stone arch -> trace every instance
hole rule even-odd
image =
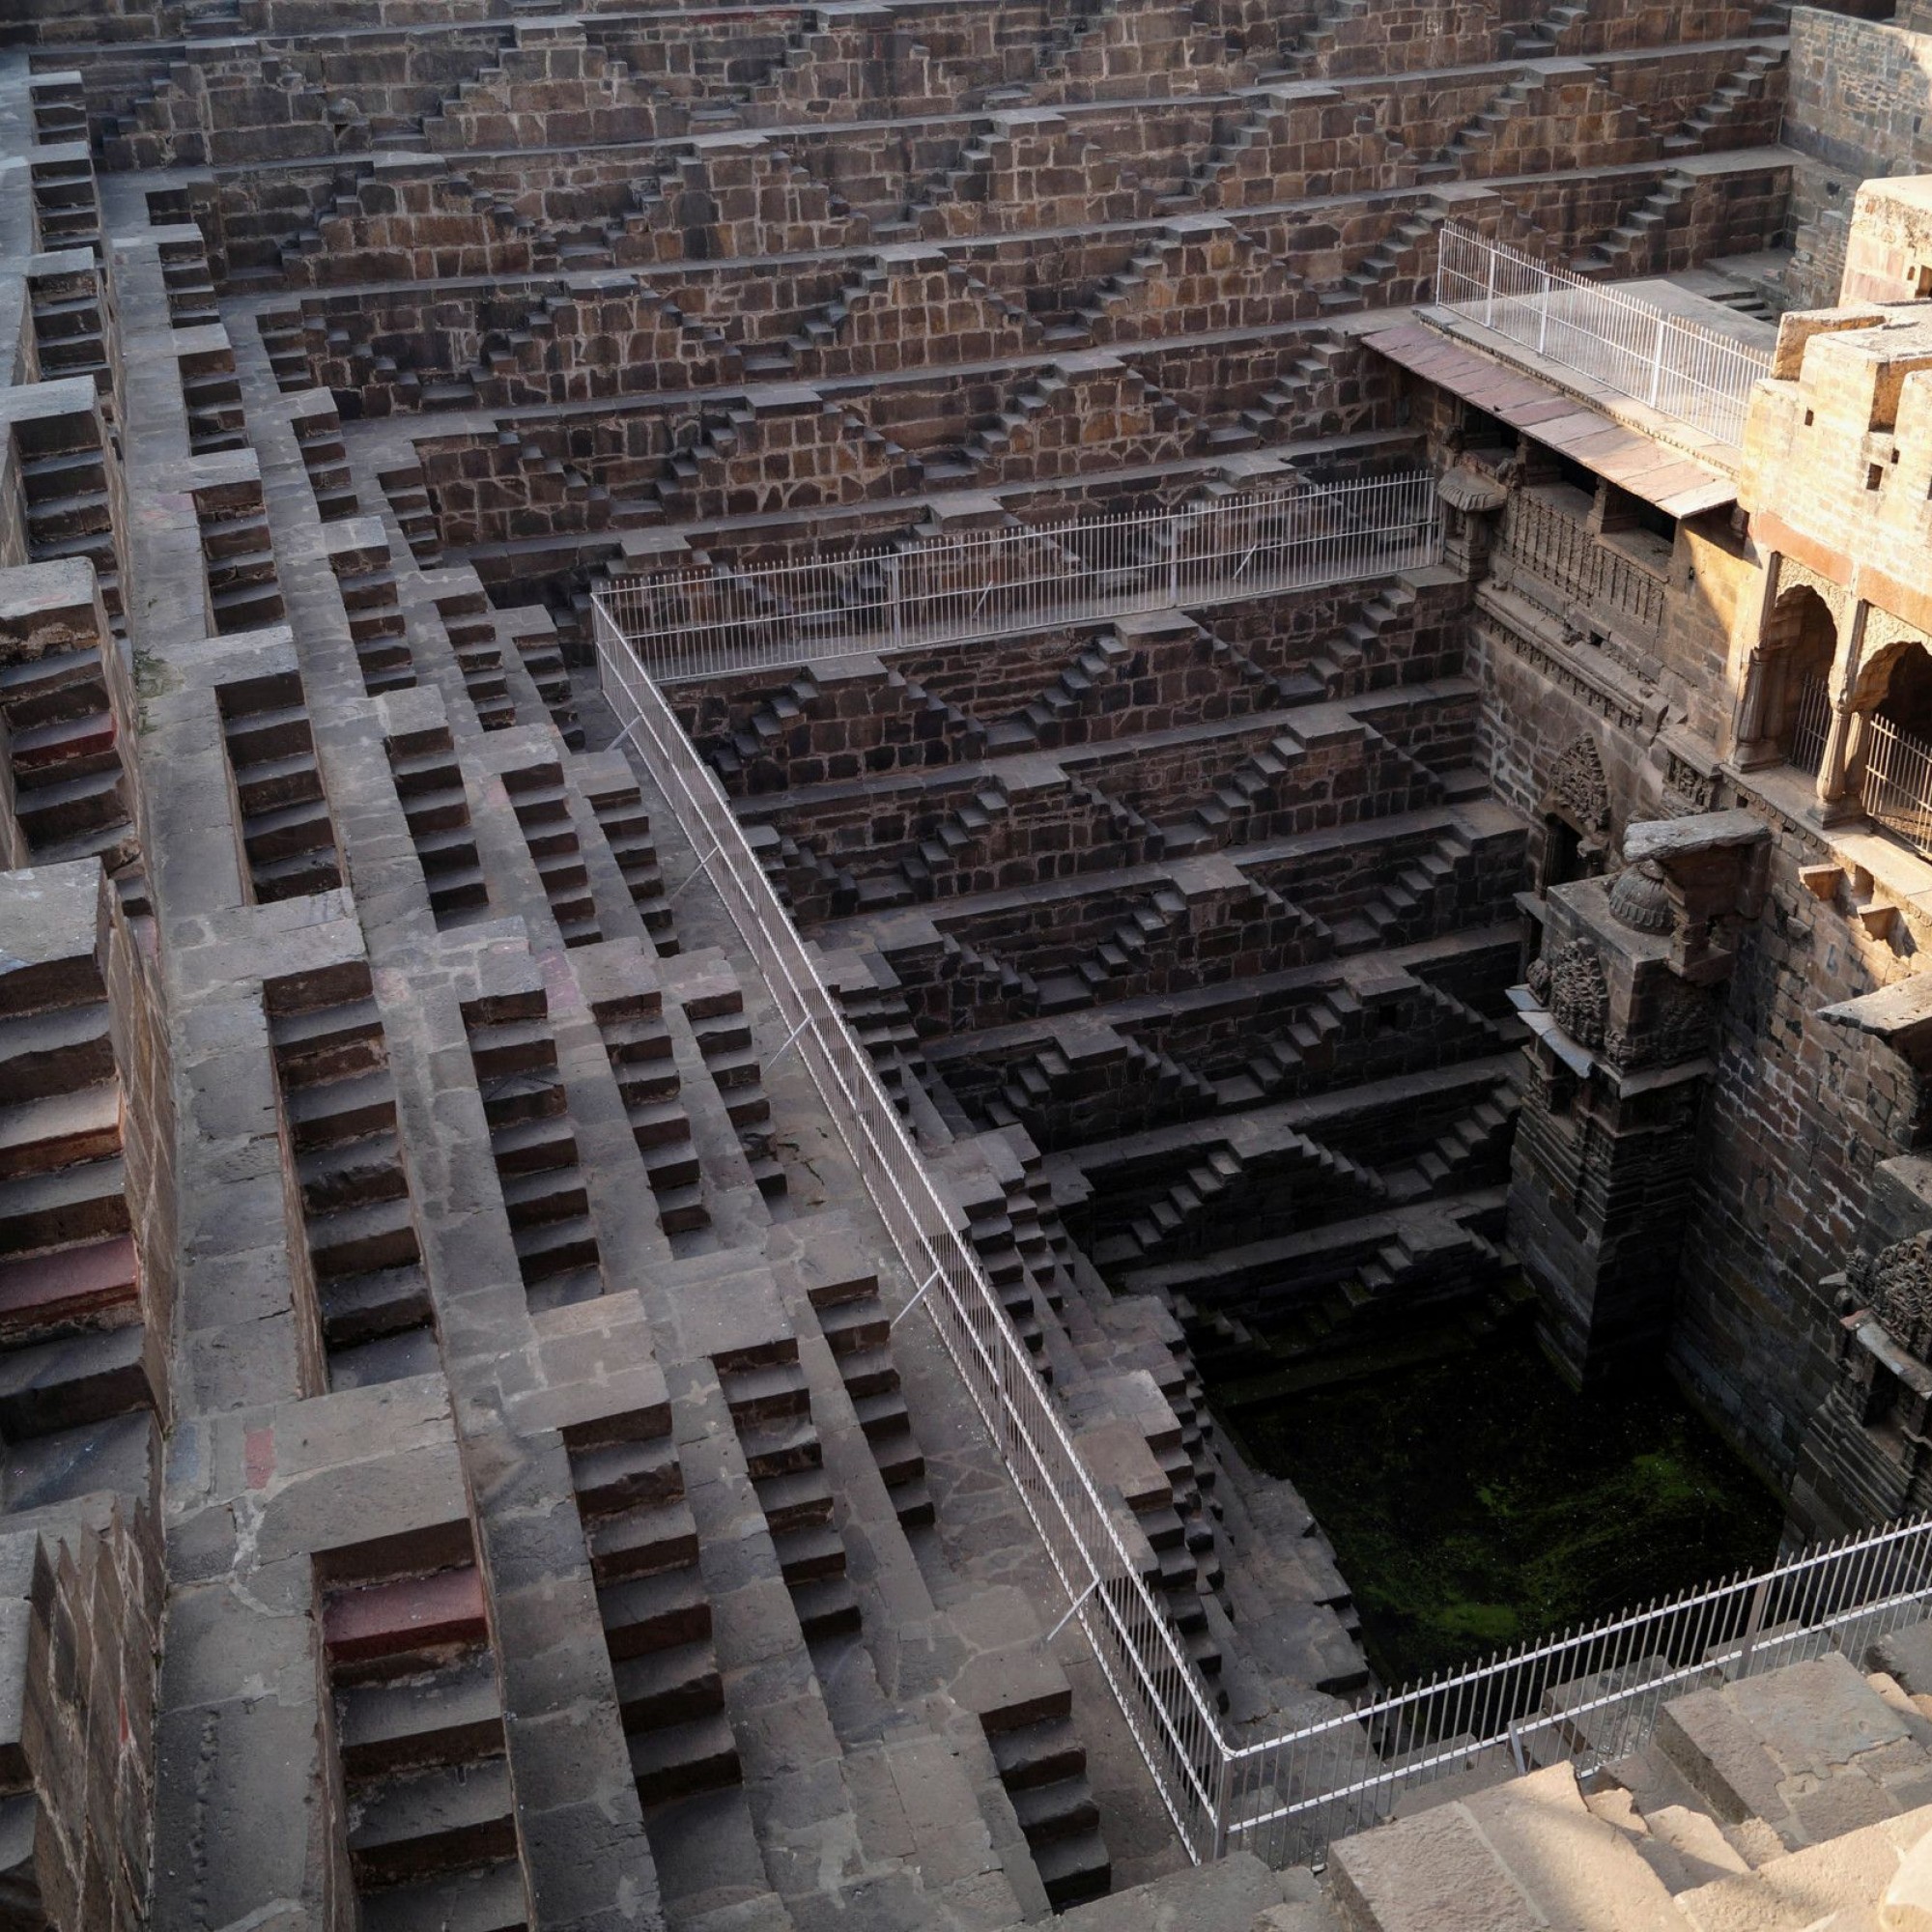
[[[1539,881],[1542,890],[1602,872],[1610,838],[1611,811],[1608,783],[1599,748],[1593,736],[1586,733],[1577,738],[1556,760],[1543,797],[1544,838]]]
[[[1801,762],[1814,757],[1818,748],[1807,736],[1799,744],[1801,726],[1820,724],[1815,694],[1807,710],[1807,694],[1814,685],[1828,692],[1840,640],[1839,615],[1821,590],[1822,580],[1792,582],[1780,572],[1780,592],[1763,627],[1755,668],[1758,683],[1756,738],[1788,757],[1796,755]]]

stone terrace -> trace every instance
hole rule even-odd
[[[589,597],[635,570],[1162,505],[1411,467],[1431,431],[1364,332],[1431,293],[1437,229],[1450,216],[1601,276],[1694,270],[1751,307],[1760,286],[1722,265],[1784,242],[1792,156],[1778,145],[1789,10],[1658,0],[1329,0],[1266,9],[1242,0],[885,0],[885,5],[608,11],[326,0],[18,0],[1,28],[0,332],[0,1513],[9,1911],[22,1926],[740,1932],[1018,1926],[1419,1927],[1418,1908],[1234,1859],[1195,1872],[1012,1488],[906,1279],[753,965],[583,671]],[[1479,1334],[1520,1292],[1502,1219],[1516,1100],[1525,820],[1492,798],[1469,639],[1472,559],[1440,568],[923,653],[815,660],[673,692],[920,1143],[1211,1704],[1237,1740],[1335,1712],[1371,1682],[1347,1582],[1293,1488],[1251,1471],[1207,1409],[1204,1371],[1239,1406],[1353,1367],[1390,1333]],[[1905,1814],[1925,1724],[1914,1708],[1874,1777]],[[1704,1876],[1771,1865],[1760,1835]],[[1823,1832],[1794,1800],[1785,1855]]]

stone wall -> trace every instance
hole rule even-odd
[[[1793,10],[1790,89],[1782,140],[1805,158],[1794,171],[1793,217],[1798,252],[1790,271],[1794,306],[1826,306],[1838,298],[1854,199],[1862,181],[1878,175],[1918,175],[1932,166],[1932,78],[1927,72],[1920,32],[1932,32],[1932,22],[1905,15],[1895,24],[1837,15],[1801,5]]]

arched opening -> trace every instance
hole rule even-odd
[[[1837,644],[1836,619],[1824,599],[1808,586],[1797,586],[1780,595],[1762,637],[1760,672],[1764,685],[1758,737],[1778,749],[1790,763],[1815,776],[1823,753],[1830,711],[1827,682]]]
[[[1922,643],[1909,639],[1886,646],[1864,667],[1851,699],[1861,716],[1851,740],[1848,779],[1868,816],[1923,853],[1932,853],[1932,657]]]
[[[1883,696],[1873,708],[1877,716],[1889,722],[1897,731],[1922,741],[1932,741],[1932,655],[1917,644],[1909,644],[1892,658]]]
[[[1582,836],[1577,828],[1561,815],[1551,811],[1545,816],[1543,854],[1539,877],[1539,890],[1546,894],[1552,888],[1589,876],[1597,869],[1585,862]]]

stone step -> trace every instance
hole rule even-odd
[[[656,1505],[640,1505],[612,1516],[594,1519],[585,1528],[594,1576],[600,1583],[696,1564],[698,1552],[697,1533],[688,1504],[681,1498]]]
[[[654,1729],[633,1732],[628,1739],[631,1766],[640,1803],[649,1804],[735,1784],[740,1778],[738,1748],[728,1721],[722,1711]]]
[[[506,1760],[500,1757],[464,1766],[442,1766],[398,1776],[359,1796],[359,1817],[347,1835],[352,1867],[361,1886],[402,1883],[441,1871],[514,1858],[517,1851],[513,1798]]]
[[[102,1331],[85,1330],[12,1350],[0,1357],[0,1430],[11,1443],[75,1429],[159,1405],[147,1372],[145,1330],[138,1324]]]
[[[337,1690],[337,1736],[344,1774],[355,1779],[433,1764],[460,1764],[498,1754],[503,1747],[502,1711],[494,1660],[485,1650],[421,1679],[352,1685]]]
[[[46,1173],[35,1173],[0,1181],[0,1256],[90,1241],[128,1233],[130,1225],[122,1161],[117,1157],[88,1162]]]
[[[118,1154],[121,1145],[121,1097],[118,1084],[111,1079],[72,1092],[50,1094],[0,1109],[0,1179],[35,1175]]]
[[[621,1580],[599,1588],[598,1601],[607,1642],[613,1661],[708,1638],[711,1629],[711,1608],[704,1586],[695,1568],[687,1567]]]
[[[529,1932],[526,1889],[521,1863],[513,1858],[476,1870],[452,1873],[366,1892],[359,1901],[362,1932]]]
[[[612,1666],[621,1721],[627,1731],[640,1731],[683,1723],[724,1710],[723,1681],[709,1637],[618,1659]]]

